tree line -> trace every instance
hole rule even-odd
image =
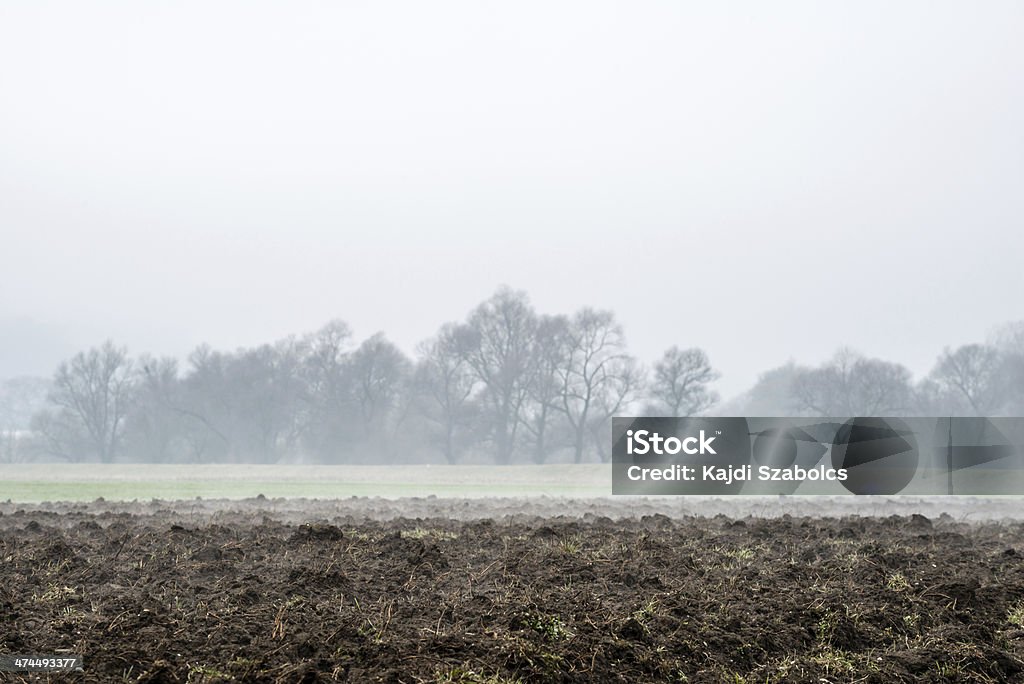
[[[584,308],[570,315],[538,315],[525,293],[504,287],[472,310],[464,321],[444,324],[433,337],[420,343],[411,359],[380,332],[356,344],[348,324],[337,320],[310,334],[252,348],[221,352],[204,346],[192,351],[184,367],[175,358],[133,357],[111,342],[78,354],[59,366],[49,384],[44,406],[31,417],[30,428],[18,441],[16,458],[109,462],[124,460],[147,462],[245,462],[388,463],[417,461],[494,463],[605,460],[610,456],[610,418],[642,402],[646,411],[667,415],[692,415],[710,408],[718,397],[708,386],[717,376],[703,350],[671,347],[648,373],[628,351],[622,327],[611,311]]]
[[[1024,325],[1023,321],[1003,326],[987,343],[972,343],[943,350],[928,375],[916,381],[909,370],[902,364],[864,356],[846,348],[841,349],[827,362],[816,368],[790,363],[762,374],[755,386],[733,403],[738,415],[855,416],[1024,416]]]
[[[0,385],[0,417],[7,416],[0,446],[0,460],[65,460],[73,462],[301,462],[324,463],[483,462],[494,463],[609,460],[612,415],[798,415],[809,416],[934,415],[1021,415],[1024,410],[1024,323],[1007,325],[991,341],[945,350],[928,376],[916,382],[905,366],[843,350],[817,368],[790,363],[766,372],[749,391],[723,406],[712,386],[718,375],[702,349],[671,346],[648,368],[629,353],[622,327],[611,311],[585,308],[570,315],[537,314],[525,293],[502,287],[459,322],[446,323],[409,358],[381,332],[357,343],[348,325],[336,319],[315,332],[256,347],[224,351],[199,346],[182,365],[175,358],[135,357],[110,341],[61,363],[49,382],[24,378]]]

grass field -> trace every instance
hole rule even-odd
[[[218,498],[248,498],[261,494],[268,497],[343,498],[353,496],[376,496],[390,498],[410,496],[469,497],[545,495],[583,497],[606,496],[611,493],[611,466],[601,464],[532,466],[441,466],[437,465],[365,466],[201,465],[87,464],[2,464],[0,468],[0,501],[40,502],[47,501],[91,501],[101,497],[108,500]]]
[[[586,498],[611,496],[611,464],[482,466],[408,465],[384,466],[348,465],[329,466],[226,464],[195,465],[101,464],[0,464],[0,501],[34,503],[60,501],[92,501],[101,498],[111,501],[205,499],[241,499],[250,497],[340,499],[354,496],[392,498],[412,497],[467,498],[540,496]],[[957,495],[995,495],[1016,494],[1020,487],[1002,471],[973,470],[957,473]],[[945,480],[916,478],[901,494],[913,497],[945,492]],[[832,496],[848,494],[837,483],[805,483],[799,494]],[[756,494],[756,486],[743,493]]]

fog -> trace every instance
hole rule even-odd
[[[634,355],[650,363],[669,345],[704,348],[721,376],[715,387],[727,398],[752,386],[760,372],[791,360],[818,365],[843,344],[925,374],[944,347],[981,339],[997,324],[1024,317],[1022,268],[1024,15],[1021,3],[756,3],[470,2],[2,3],[0,14],[0,376],[45,375],[72,352],[111,338],[133,350],[181,357],[203,341],[223,350],[268,342],[344,318],[362,339],[381,329],[408,355],[444,321],[459,320],[501,283],[526,290],[541,313],[562,313],[588,305],[615,310]]]

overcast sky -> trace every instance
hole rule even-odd
[[[408,351],[445,321],[459,319],[502,283],[528,291],[539,311],[568,312],[587,304],[616,310],[635,353],[648,363],[670,344],[703,346],[723,375],[718,387],[729,396],[788,358],[817,364],[843,343],[925,373],[942,347],[982,339],[994,325],[1024,316],[1024,2],[502,2],[138,2],[124,2],[0,2],[0,376],[49,372],[61,355],[109,337],[138,351],[183,355],[198,342],[231,349],[315,329],[332,317],[346,319],[361,338],[382,329]]]

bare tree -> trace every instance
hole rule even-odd
[[[190,420],[186,410],[181,408],[181,386],[177,361],[172,358],[154,358],[144,355],[138,359],[134,398],[126,419],[124,442],[134,459],[149,462],[162,462],[173,460],[175,456],[184,451],[179,444],[185,431],[184,421]]]
[[[1024,320],[1006,324],[998,329],[991,339],[991,345],[997,349],[1003,358],[1004,388],[1006,401],[1004,409],[1007,415],[1024,415]]]
[[[101,346],[78,354],[69,361],[61,363],[54,377],[52,388],[48,396],[48,402],[55,410],[43,412],[33,424],[43,435],[51,452],[74,461],[83,460],[85,450],[105,464],[111,462],[119,450],[133,388],[133,366],[124,348],[116,347],[108,340]]]
[[[337,460],[340,445],[350,440],[357,427],[353,417],[353,401],[348,370],[352,344],[352,331],[344,321],[335,319],[303,339],[304,358],[302,372],[304,380],[303,439],[307,449],[320,460]]]
[[[955,350],[946,349],[940,357],[931,375],[940,387],[964,402],[969,411],[978,416],[991,415],[1004,405],[1007,395],[1007,389],[1004,358],[997,349],[988,345],[970,344],[959,347]]]
[[[831,361],[817,368],[804,370],[793,378],[791,389],[795,406],[801,411],[806,411],[813,415],[822,416],[840,416],[849,415],[848,410],[852,369],[859,357],[850,350],[841,349]]]
[[[608,412],[618,410],[624,403],[636,385],[635,361],[627,354],[623,332],[611,312],[584,308],[570,318],[566,333],[567,351],[564,365],[559,371],[562,387],[562,409],[573,432],[574,461],[578,463],[582,461],[591,420],[606,420]]]
[[[653,375],[648,392],[654,404],[646,412],[650,415],[681,416],[694,416],[708,409],[718,401],[718,395],[709,389],[709,384],[720,376],[714,371],[705,352],[698,348],[681,349],[675,345],[667,350],[659,361],[653,366]]]
[[[531,375],[527,392],[528,398],[522,413],[522,424],[532,442],[532,455],[535,463],[544,463],[550,450],[551,430],[557,419],[563,417],[562,393],[563,387],[560,372],[567,361],[568,339],[568,320],[563,316],[541,316],[538,321],[537,330],[533,344]]]
[[[521,422],[521,411],[526,398],[531,378],[532,346],[537,324],[536,316],[525,294],[503,287],[470,314],[467,326],[472,336],[465,358],[483,386],[481,398],[488,411],[496,449],[496,459],[499,464],[509,464],[515,447],[517,429]]]
[[[612,418],[626,410],[644,390],[645,382],[645,371],[631,356],[623,356],[612,361],[608,377],[608,381],[604,386],[604,391],[597,393],[596,400],[590,410],[590,419],[587,428],[594,450],[603,462],[611,461]]]
[[[304,385],[300,371],[303,358],[301,345],[291,338],[275,343],[229,353],[213,352],[205,348],[197,349],[190,358],[193,368],[183,383],[184,401],[195,421],[192,427],[197,432],[190,437],[196,458],[245,462],[274,462],[294,448],[301,434]]]
[[[364,438],[384,434],[387,422],[397,404],[410,363],[403,353],[380,332],[364,341],[349,359],[349,367],[352,379],[352,391],[361,419]]]
[[[989,341],[989,345],[997,349],[1004,354],[1024,354],[1024,319],[1000,325],[990,336]]]
[[[847,349],[841,349],[830,362],[816,369],[803,371],[795,377],[792,388],[794,401],[798,410],[822,416],[872,416],[901,415],[911,413],[914,404],[910,372],[901,365],[876,359],[868,359]]]
[[[344,372],[351,346],[352,333],[350,327],[343,321],[337,319],[330,322],[314,333],[306,336],[303,340],[303,347],[305,354],[305,375],[311,401],[320,402],[326,401],[332,405],[337,403],[337,399],[346,393],[343,389],[345,383]]]
[[[425,401],[423,411],[426,418],[440,428],[440,446],[447,462],[454,465],[459,459],[461,433],[467,430],[474,413],[473,395],[479,384],[467,360],[468,349],[472,346],[473,334],[464,326],[445,324],[434,338],[421,344],[419,348],[421,359],[416,371],[416,384]]]
[[[730,401],[727,405],[720,408],[724,415],[766,416],[792,416],[802,412],[795,401],[793,388],[796,378],[809,370],[791,361],[783,365],[771,369],[760,374],[756,383],[746,392]]]

